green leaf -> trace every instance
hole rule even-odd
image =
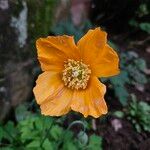
[[[62,139],[63,143],[63,148],[61,149],[66,150],[71,150],[69,149],[74,150],[78,150],[78,143],[77,143],[75,138],[73,136],[73,132],[69,130],[65,130],[67,131],[62,131],[66,133],[62,135],[65,135],[61,138],[64,138]]]
[[[25,104],[21,104],[23,105],[19,105],[15,110],[15,115],[16,119],[18,122],[26,119],[31,113],[28,111],[27,110],[27,105]]]
[[[77,144],[76,146],[75,143],[72,142],[74,141],[72,141],[64,143],[63,150],[78,150]]]
[[[34,130],[32,131],[27,128],[24,128],[22,133],[21,136],[21,141],[24,142],[28,140],[32,140],[38,137],[38,134],[39,132],[35,130],[34,132]],[[30,136],[29,137],[29,135],[30,135]]]
[[[115,93],[117,97],[118,97],[120,102],[123,106],[127,105],[127,102],[129,94],[126,89],[126,88],[122,86],[119,86],[115,88]]]
[[[88,150],[98,150],[96,149],[102,150],[102,138],[98,136],[93,134],[93,135],[90,136],[89,141]]]
[[[115,85],[122,86],[124,84],[129,82],[129,80],[128,73],[125,71],[121,71],[121,73],[117,76],[110,78],[112,83]]]
[[[124,116],[124,112],[120,111],[116,111],[113,113],[116,117],[121,118],[125,117]]]
[[[140,29],[148,33],[150,33],[150,23],[146,22],[147,23],[140,23],[139,25]]]
[[[44,117],[42,116],[41,115],[41,119],[44,120],[44,125],[45,129],[49,129],[49,127],[52,123],[54,118],[45,116]]]
[[[44,127],[43,124],[43,120],[41,120],[45,118],[39,117],[35,122],[35,126],[37,130],[42,131]]]
[[[12,121],[8,121],[6,125],[4,126],[3,133],[3,137],[9,141],[10,143],[13,142],[14,138],[16,137],[17,131],[15,127],[13,122]],[[10,133],[10,131],[11,131],[11,132]]]
[[[127,72],[123,71],[120,73],[120,75],[110,78],[110,82],[111,82],[114,88],[115,92],[115,94],[118,98],[121,104],[124,106],[127,104],[128,97],[129,95],[127,89],[126,91],[125,83],[128,83],[129,82],[129,78]]]
[[[72,132],[68,130],[66,131],[62,131],[65,132],[64,137],[63,138],[65,142],[69,141],[73,139],[73,132]]]
[[[35,141],[37,140],[31,142],[25,147],[28,148],[36,148],[40,147],[40,141],[39,140]]]
[[[47,139],[46,139],[43,144],[42,146],[44,149],[45,150],[53,150],[54,149],[53,146],[52,142],[51,142]]]
[[[138,27],[138,22],[136,20],[132,19],[129,21],[129,25],[136,27]]]
[[[144,72],[147,67],[146,62],[144,59],[138,58],[140,59],[135,59],[135,64],[137,65],[138,69]]]
[[[149,105],[146,103],[141,101],[140,103],[139,101],[139,107],[141,107],[146,114],[147,112],[147,116],[150,112],[150,105]]]
[[[62,128],[57,125],[55,125],[55,127],[54,125],[50,131],[50,133],[51,137],[55,139],[56,140],[60,139],[60,137],[63,131]]]

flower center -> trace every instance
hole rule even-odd
[[[89,68],[89,65],[84,64],[81,59],[81,61],[76,61],[71,59],[67,59],[69,60],[65,61],[63,73],[62,79],[64,82],[65,86],[66,86],[72,89],[85,89],[87,87],[88,81],[90,77],[91,71]]]

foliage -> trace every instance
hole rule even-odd
[[[119,118],[123,118],[125,114],[124,113],[123,111],[116,111],[112,114],[115,116]]]
[[[150,114],[150,104],[149,106],[146,102],[142,101],[138,102],[135,96],[136,95],[132,95],[132,100],[130,104],[129,105],[128,109],[126,111],[127,119],[131,121],[138,132],[141,132],[142,130],[150,132],[150,116],[149,118]]]
[[[122,105],[126,105],[127,103],[128,98],[129,94],[127,90],[125,85],[127,84],[132,85],[141,84],[139,85],[143,85],[148,82],[147,81],[146,74],[145,76],[144,72],[146,69],[147,68],[145,60],[139,57],[138,54],[132,51],[127,51],[129,52],[120,52],[120,63],[121,73],[118,75],[114,77],[110,78],[110,81],[113,86],[115,93],[119,100]],[[116,49],[118,49],[116,45],[115,44],[111,42],[110,44]]]
[[[150,33],[150,23],[140,23],[139,25],[140,29],[148,33],[149,35]]]
[[[146,1],[142,1],[144,2],[140,4],[138,9],[136,13],[136,17],[132,18],[129,22],[129,26],[130,25],[136,28],[137,29],[139,29],[143,31],[148,33],[149,35],[150,31],[150,24],[148,20],[150,12],[150,8],[149,5],[150,7],[150,2],[145,0]]]
[[[87,149],[90,150],[98,150],[96,149],[101,150],[102,150],[102,138],[99,137],[95,135],[91,135],[89,140],[89,144]]]
[[[63,118],[55,118],[42,116],[38,114],[34,114],[27,110],[25,105],[22,105],[16,109],[16,114],[17,124],[15,125],[12,121],[8,121],[5,125],[0,124],[0,145],[2,149],[13,150],[19,149],[22,150],[24,149],[29,150],[27,149],[32,150],[36,149],[41,150],[58,150],[56,149],[68,150],[72,149],[73,150],[84,150],[82,149],[89,150],[95,150],[102,149],[102,138],[93,134],[93,135],[89,136],[84,132],[82,131],[81,130],[77,136],[75,136],[74,132],[68,129],[64,129],[62,126],[63,122]]]
[[[150,33],[150,23],[146,22],[139,23],[135,20],[130,20],[129,24],[132,26],[133,26],[140,29],[141,30],[147,32],[149,35]]]
[[[122,111],[118,111],[114,112],[114,115],[119,118],[123,118],[124,116],[134,125],[135,129],[139,132],[145,131],[150,132],[150,116],[149,118],[150,112],[150,104],[149,106],[146,102],[142,101],[137,101],[136,96],[132,94],[131,96],[132,100],[129,104],[127,108]]]
[[[144,73],[144,72],[147,68],[145,60],[139,57],[138,54],[132,51],[128,51],[127,53],[122,53],[121,56],[121,61],[122,59],[121,67],[124,68],[122,69],[126,71],[128,75],[130,80],[129,83],[133,85],[138,84],[136,83],[143,84],[147,83],[147,79]]]
[[[126,105],[127,103],[128,98],[129,94],[125,86],[126,83],[129,83],[129,79],[128,75],[126,71],[121,71],[120,75],[113,77],[109,79],[112,85],[115,92],[115,94],[118,98],[120,102],[122,105]]]

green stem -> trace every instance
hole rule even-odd
[[[41,149],[42,147],[42,146],[44,142],[48,136],[51,129],[54,124],[55,120],[56,119],[53,119],[51,124],[46,133],[43,139],[40,144]]]
[[[82,121],[77,120],[77,121],[72,122],[67,129],[68,130],[73,126],[77,124],[79,124],[83,126],[83,131],[84,133],[86,128],[85,125]]]

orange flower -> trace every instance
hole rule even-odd
[[[36,101],[40,106],[42,114],[52,116],[60,116],[65,114],[72,110],[82,113],[86,117],[89,115],[96,118],[102,115],[107,113],[107,106],[105,102],[104,97],[106,90],[105,85],[100,82],[97,77],[106,77],[115,75],[119,73],[118,63],[119,61],[117,53],[107,44],[107,34],[99,28],[93,29],[95,30],[90,30],[80,39],[76,45],[72,36],[49,36],[46,38],[41,38],[37,40],[36,44],[38,52],[38,58],[40,62],[43,73],[39,76],[36,82],[36,85],[33,90],[35,95]]]

